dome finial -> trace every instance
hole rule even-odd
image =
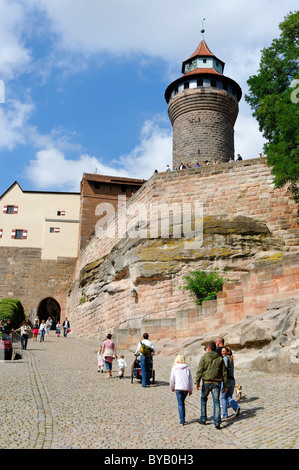
[[[204,24],[205,18],[203,18],[202,25],[201,34],[202,32],[202,40],[204,40],[204,32],[205,34]]]

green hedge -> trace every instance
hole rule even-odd
[[[16,299],[9,298],[5,298],[0,301],[0,320],[6,321],[10,317],[13,328],[18,328],[25,319],[25,314],[23,306],[20,300]]]

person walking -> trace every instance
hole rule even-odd
[[[98,372],[99,372],[103,373],[104,359],[103,361],[102,352],[102,345],[101,347],[100,345],[99,350],[97,353],[97,358]]]
[[[216,341],[216,351],[222,358],[222,356],[221,352],[223,347],[224,347],[224,338],[222,337],[218,337]]]
[[[65,321],[63,323],[63,333],[65,338],[67,338],[67,335],[70,330],[70,323],[68,319],[68,317],[66,317]]]
[[[154,353],[155,355],[155,350],[153,345],[151,341],[149,341],[149,337],[148,333],[143,333],[143,340],[140,341],[137,348],[135,352],[135,356],[138,356],[140,353],[140,361],[142,380],[142,387],[148,387],[150,384],[151,373],[152,361],[152,357]]]
[[[180,420],[180,424],[185,425],[185,400],[188,394],[191,395],[193,390],[192,375],[189,367],[186,363],[184,355],[180,354],[176,357],[173,365],[170,376],[170,386],[171,390],[176,392],[177,401]]]
[[[223,347],[221,352],[225,365],[227,369],[228,379],[227,390],[225,393],[222,389],[221,397],[222,411],[222,419],[228,419],[228,413],[227,408],[228,404],[231,406],[235,413],[235,416],[238,417],[240,413],[240,408],[238,404],[232,397],[234,390],[235,386],[234,371],[234,367],[233,356],[229,354],[230,350],[226,347]]]
[[[120,355],[120,358],[117,360],[119,369],[119,377],[120,379],[124,377],[125,370],[127,366],[127,364],[125,360],[124,355]]]
[[[46,325],[44,320],[42,320],[42,321],[39,328],[40,338],[40,342],[44,341],[45,334],[46,330]]]
[[[60,337],[61,329],[61,325],[59,321],[58,321],[56,325],[56,334],[57,338]]]
[[[49,317],[46,322],[46,331],[45,333],[47,337],[49,334],[50,329],[51,325],[51,317]]]
[[[200,390],[200,380],[202,380],[201,399],[201,413],[200,424],[206,424],[207,416],[207,406],[208,396],[211,392],[213,400],[213,420],[216,429],[220,429],[221,418],[220,407],[220,397],[221,383],[223,380],[223,393],[226,393],[227,389],[227,370],[223,360],[216,351],[216,345],[213,341],[207,344],[206,352],[201,358],[197,372],[196,377],[197,390]]]
[[[35,319],[32,329],[33,337],[33,342],[36,342],[37,340],[37,338],[39,330],[39,324],[37,319]]]
[[[27,323],[26,321],[23,321],[22,326],[14,331],[20,334],[22,342],[22,347],[25,351],[27,348],[27,346],[29,334],[31,332],[31,328]]]
[[[112,376],[112,368],[113,360],[117,358],[117,354],[115,345],[111,338],[113,336],[109,333],[106,338],[102,345],[102,356],[105,362],[105,366],[107,374],[107,378],[111,378]]]

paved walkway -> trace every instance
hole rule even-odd
[[[97,359],[98,341],[71,337],[57,339],[53,330],[44,343],[30,341],[22,360],[0,363],[1,384],[0,405],[3,410],[0,431],[0,449],[298,449],[298,402],[299,378],[273,376],[259,372],[235,371],[237,380],[242,384],[245,397],[240,400],[241,414],[237,419],[229,407],[229,419],[221,425],[221,430],[215,430],[212,419],[212,397],[208,402],[208,423],[205,427],[198,423],[200,412],[200,392],[195,389],[191,397],[186,398],[187,423],[183,428],[179,423],[176,396],[169,389],[169,377],[173,358],[156,355],[154,363],[156,383],[145,390],[136,379],[131,384],[130,367],[133,361],[133,352],[125,351],[125,358],[129,366],[124,379],[118,379],[114,364],[114,376],[110,379],[97,371]],[[194,379],[196,373],[197,363],[188,360]]]

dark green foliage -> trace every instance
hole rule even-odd
[[[299,203],[299,153],[298,149],[299,137],[299,65],[298,61],[299,51],[299,12],[288,14],[279,26],[281,33],[279,38],[273,40],[271,46],[263,49],[258,74],[250,77],[248,81],[249,94],[244,97],[254,111],[253,114],[259,123],[259,127],[267,141],[263,150],[267,156],[267,163],[272,169],[275,187],[280,188],[287,185],[295,201]]]
[[[222,291],[225,279],[218,274],[216,268],[212,272],[208,273],[204,271],[196,270],[189,273],[191,274],[183,277],[186,281],[186,285],[182,289],[189,290],[191,294],[196,296],[196,304],[201,305],[204,300],[211,300],[215,298],[218,292]]]
[[[19,299],[15,299],[9,298],[5,298],[0,301],[0,317],[3,321],[8,319],[10,317],[13,328],[18,328],[25,319],[25,315],[23,306]]]

